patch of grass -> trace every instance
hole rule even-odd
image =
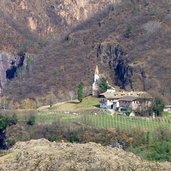
[[[55,106],[50,110],[61,111],[78,111],[76,112],[80,111],[89,110],[95,109],[99,109],[98,107],[99,103],[99,99],[94,97],[88,97],[84,98],[82,102],[75,101],[71,102],[69,102],[59,105]]]
[[[171,113],[169,112],[163,112],[163,116],[166,117],[170,117],[171,115]]]

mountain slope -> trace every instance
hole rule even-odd
[[[0,6],[0,25],[3,27],[0,27],[0,78],[0,92],[5,87],[6,83],[9,79],[7,72],[10,71],[10,79],[16,75],[21,69],[17,67],[17,61],[21,61],[19,59],[25,57],[25,62],[23,63],[26,67],[28,57],[32,58],[36,56],[42,48],[46,46],[49,41],[61,39],[61,37],[75,25],[86,20],[92,15],[97,12],[101,10],[111,2],[111,0],[73,0],[62,0],[58,1],[54,0],[29,0],[31,1],[23,0],[2,0]],[[16,68],[18,68],[18,72],[15,72]]]
[[[150,92],[154,95],[163,95],[168,101],[171,97],[171,89],[170,84],[171,80],[170,75],[171,70],[170,65],[171,61],[170,54],[171,16],[170,9],[171,5],[171,1],[148,0],[130,1],[123,1],[116,6],[112,5],[104,10],[101,14],[96,15],[87,21],[77,26],[62,40],[54,40],[45,48],[40,53],[33,66],[33,72],[32,76],[26,76],[13,82],[8,87],[8,92],[12,93],[14,97],[18,97],[23,98],[28,97],[33,98],[36,96],[45,96],[49,91],[53,91],[58,98],[67,98],[69,91],[75,91],[77,86],[80,81],[83,81],[88,88],[92,84],[94,70],[97,63],[100,67],[101,73],[105,75],[109,80],[112,83],[126,89],[141,90],[145,90]]]
[[[46,42],[48,38],[59,37],[61,36],[61,33],[64,33],[77,23],[85,20],[93,14],[104,8],[105,6],[109,4],[110,0],[104,1],[106,0],[101,0],[99,1],[95,0],[91,1],[83,0],[62,0],[58,1],[54,0],[29,0],[31,1],[23,0],[2,0],[0,6],[0,24],[4,26],[0,28],[1,35],[0,38],[0,50],[13,53],[20,49],[20,46],[27,46],[28,50],[32,52],[37,52]]]
[[[171,164],[166,162],[164,163],[155,163],[144,161],[139,158],[132,153],[128,153],[120,149],[107,147],[104,147],[98,144],[92,143],[82,144],[78,144],[60,143],[50,142],[44,139],[38,140],[33,140],[26,142],[19,142],[5,155],[0,158],[0,166],[2,171],[9,170],[18,170],[16,171],[31,170],[54,171],[58,170],[69,171],[73,170],[77,171],[82,170],[106,170],[106,171],[110,170],[115,171],[128,170],[143,171],[148,169],[150,171],[158,170],[162,170],[169,171],[171,168]]]

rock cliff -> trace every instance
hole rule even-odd
[[[0,157],[0,167],[2,171],[11,171],[15,170],[20,171],[24,171],[22,170],[29,171],[33,170],[36,171],[40,170],[43,171],[57,171],[55,170],[63,171],[69,171],[73,170],[78,171],[82,170],[83,171],[89,170],[108,171],[126,171],[131,170],[138,171],[142,171],[146,170],[151,171],[160,171],[158,170],[171,171],[171,163],[165,162],[167,163],[159,163],[143,161],[138,157],[131,153],[128,153],[120,149],[107,147],[104,147],[99,144],[92,143],[82,144],[57,143],[54,142],[52,143],[44,139],[39,140],[33,140],[26,142],[19,142],[10,150],[7,153]]]

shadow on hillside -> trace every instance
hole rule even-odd
[[[71,104],[79,104],[81,102],[68,102]]]
[[[100,105],[93,105],[94,107],[99,108],[100,108]]]

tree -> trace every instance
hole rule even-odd
[[[27,123],[27,125],[33,126],[35,123],[36,118],[34,117],[36,116],[32,115],[30,116],[29,117]]]
[[[83,99],[84,98],[84,94],[83,90],[84,88],[84,84],[81,82],[78,86],[77,91],[78,99],[81,103]]]
[[[153,108],[152,106],[153,111],[153,113],[154,111],[157,116],[161,116],[164,109],[165,104],[164,103],[163,99],[159,98],[161,97],[157,97],[154,99]]]
[[[26,67],[29,74],[30,75],[32,75],[32,70],[33,62],[34,62],[32,58],[33,57],[28,57],[26,62],[27,66]]]
[[[72,101],[74,98],[74,91],[69,91],[70,100]]]
[[[107,78],[101,77],[99,83],[99,87],[100,93],[102,93],[106,92],[109,87],[106,79]]]
[[[50,108],[56,103],[57,99],[57,98],[53,92],[52,90],[47,97],[47,99],[46,99],[48,104],[50,107]]]
[[[7,128],[8,124],[8,118],[6,116],[2,115],[0,115],[0,131],[3,130],[5,130]]]

